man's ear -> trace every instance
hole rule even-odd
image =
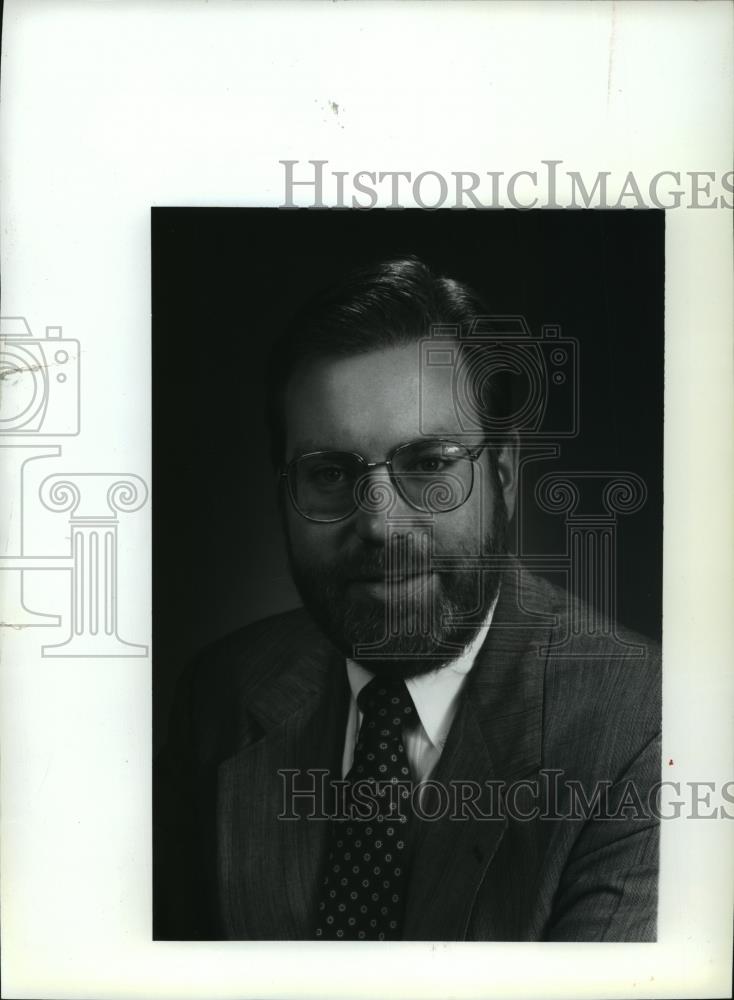
[[[515,507],[518,482],[519,436],[514,429],[509,432],[505,443],[498,453],[497,460],[497,467],[507,511],[508,521],[512,519]]]

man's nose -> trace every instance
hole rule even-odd
[[[411,509],[403,500],[392,481],[386,468],[383,466],[369,471],[360,480],[355,491],[357,506],[355,517],[355,529],[360,538],[365,541],[384,544],[386,540],[386,524],[389,514],[392,514],[403,505],[407,510]]]

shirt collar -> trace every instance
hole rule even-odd
[[[412,698],[421,723],[430,741],[438,750],[442,750],[454,716],[459,694],[468,674],[485,639],[492,620],[497,601],[496,597],[484,622],[473,640],[459,656],[433,671],[407,680],[406,684]],[[347,673],[352,695],[355,701],[362,689],[374,676],[372,672],[352,660],[347,659]]]

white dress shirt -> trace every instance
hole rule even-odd
[[[406,684],[415,706],[420,724],[405,732],[404,744],[413,779],[419,782],[425,781],[430,775],[439,759],[456,713],[460,693],[490,626],[496,604],[496,598],[490,609],[486,620],[473,640],[460,656],[431,672],[407,679]],[[352,765],[355,747],[363,714],[359,708],[357,700],[360,691],[375,675],[367,669],[348,658],[346,666],[351,693],[342,764],[342,776],[346,777]]]

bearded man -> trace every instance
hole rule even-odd
[[[574,604],[567,594],[527,572],[507,554],[506,534],[516,501],[519,438],[513,427],[508,362],[493,357],[487,308],[468,286],[434,274],[419,259],[406,256],[359,270],[300,310],[275,348],[269,378],[269,421],[290,565],[304,607],[250,625],[202,653],[182,684],[156,780],[155,936],[159,938],[365,940],[655,940],[659,822],[653,806],[660,767],[660,660],[653,642],[631,633],[569,629]],[[473,412],[457,404],[457,373],[464,364],[483,375],[468,393]],[[455,337],[455,351],[426,350],[438,329]]]

